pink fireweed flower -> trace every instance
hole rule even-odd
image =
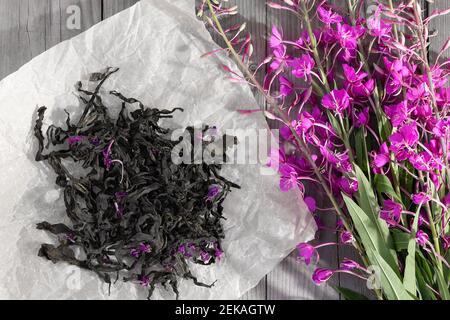
[[[132,249],[130,252],[130,254],[132,257],[139,258],[140,254],[139,250],[137,249]]]
[[[414,148],[419,140],[419,133],[417,128],[417,124],[414,122],[407,125],[402,126],[399,131],[391,135],[389,138],[391,145],[389,149],[395,154],[398,161],[402,161],[408,159],[413,153],[410,148]]]
[[[211,257],[209,253],[205,251],[203,251],[200,253],[200,257],[201,259],[204,263],[208,263],[210,261]]]
[[[296,58],[292,60],[289,64],[293,69],[292,72],[293,75],[298,78],[302,78],[306,81],[310,75],[313,68],[314,68],[315,64],[314,59],[308,54],[303,54],[300,58]]]
[[[316,202],[314,198],[310,197],[306,197],[305,196],[304,201],[308,208],[311,213],[314,213],[316,210]]]
[[[396,226],[399,222],[401,217],[402,209],[403,211],[402,205],[391,200],[384,200],[382,209],[380,212],[380,218],[386,221],[389,226]]]
[[[424,151],[420,152],[421,153],[411,155],[409,158],[409,162],[418,170],[424,171],[441,170],[443,166],[442,162],[438,159],[434,158],[429,152]]]
[[[138,258],[143,254],[152,252],[152,249],[150,245],[145,243],[140,243],[137,248],[134,248],[130,250],[130,255],[134,257],[134,258]]]
[[[221,260],[224,254],[224,251],[220,249],[220,248],[216,246],[215,249],[214,254],[215,258],[219,261]]]
[[[420,230],[418,230],[416,234],[416,242],[421,246],[425,246],[429,240],[429,236],[424,231]]]
[[[148,276],[144,275],[139,278],[139,283],[142,287],[146,287],[150,286],[151,280],[152,279]]]
[[[386,115],[391,122],[394,127],[397,127],[403,124],[408,117],[408,114],[407,101],[403,101],[399,103],[394,105],[388,105],[384,107],[384,110]]]
[[[111,156],[112,145],[114,144],[114,140],[112,140],[108,146],[109,147],[105,148],[102,152],[103,156],[103,161],[107,171],[109,171],[110,170],[113,163],[113,159],[112,161]]]
[[[421,193],[413,194],[411,197],[412,201],[417,205],[425,204],[431,200],[431,196],[427,194],[424,192],[419,192]]]
[[[369,116],[369,107],[367,107],[360,111],[355,109],[354,108],[353,117],[353,121],[355,128],[357,128],[364,127],[368,125],[370,119]]]
[[[392,27],[389,23],[388,23],[382,19],[381,15],[382,9],[382,5],[379,5],[373,16],[369,17],[367,20],[367,25],[371,35],[372,35],[379,38],[384,41],[389,40]]]
[[[317,268],[314,272],[312,276],[312,280],[318,285],[319,285],[329,280],[334,273],[335,272],[329,269]]]
[[[280,31],[274,24],[272,27],[272,33],[269,40],[269,46],[272,48],[278,48],[282,45],[283,41],[283,36],[282,31]]]
[[[349,161],[348,160],[349,158],[347,153],[339,153],[330,151],[327,147],[323,146],[320,146],[319,149],[322,155],[328,163],[332,164],[335,167],[340,170],[344,172],[350,172],[352,171],[352,167]]]
[[[269,74],[277,70],[283,66],[286,65],[290,58],[286,55],[287,51],[286,46],[282,45],[278,47],[273,49],[273,58],[271,63],[268,69],[268,74]]]
[[[328,25],[329,25],[333,23],[339,23],[343,21],[342,17],[338,14],[332,11],[331,7],[328,10],[322,6],[318,6],[317,11],[319,20]]]
[[[441,120],[440,120],[433,126],[432,131],[436,137],[440,138],[443,137],[449,137],[450,135],[450,120],[448,119],[443,119]]]
[[[314,257],[317,257],[317,253],[315,247],[307,243],[301,243],[297,245],[298,257],[299,259],[304,261],[306,265],[309,265]]]
[[[353,68],[347,64],[343,64],[343,68],[345,79],[346,77],[347,88],[351,94],[355,97],[367,97],[371,95],[374,90],[375,84],[375,80],[371,79],[365,82],[364,81],[368,74],[360,70],[357,71]]]
[[[280,172],[281,176],[280,181],[280,187],[281,191],[286,192],[298,185],[298,174],[295,169],[291,166],[286,164],[281,164],[280,167]]]
[[[220,193],[220,187],[216,185],[211,185],[208,190],[208,192],[206,196],[206,201],[209,202],[213,201]]]
[[[341,189],[341,190],[350,195],[358,191],[358,182],[357,180],[353,178],[341,177],[339,180],[339,186]]]
[[[378,153],[374,152],[372,154],[372,166],[376,169],[382,168],[384,166],[388,163],[390,159],[389,156],[389,151],[388,147],[386,143],[383,143],[380,147],[379,151]]]
[[[138,247],[139,251],[142,253],[148,253],[152,252],[152,249],[150,245],[145,243],[140,243]]]
[[[345,259],[341,262],[340,267],[343,270],[347,270],[360,269],[361,267],[358,263],[352,260],[348,259]]]
[[[286,97],[292,94],[294,90],[293,91],[294,86],[292,82],[290,82],[287,78],[283,76],[279,76],[278,79],[280,83],[280,95]]]
[[[69,145],[71,146],[75,144],[77,144],[83,141],[86,137],[82,136],[69,136],[67,140]]]
[[[365,33],[365,29],[361,26],[352,26],[345,24],[338,23],[336,32],[335,36],[336,38],[340,43],[343,48],[353,50],[357,48],[357,39],[361,37]]]
[[[322,105],[326,108],[335,111],[337,114],[342,115],[342,112],[347,109],[350,105],[351,99],[346,90],[344,89],[340,89],[342,90],[334,90],[324,96],[322,100]]]
[[[347,81],[351,84],[357,84],[364,80],[367,76],[367,73],[362,71],[361,70],[357,71],[353,68],[347,64],[342,64],[344,75]]]
[[[351,243],[355,240],[351,232],[349,231],[345,231],[340,234],[340,238],[341,242],[345,244],[349,244]]]

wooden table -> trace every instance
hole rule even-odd
[[[82,32],[98,22],[111,16],[118,12],[135,4],[139,0],[0,0],[0,79],[15,71],[29,60],[62,41],[66,40]],[[297,262],[294,253],[262,280],[259,285],[242,298],[247,299],[336,299],[340,298],[331,285],[341,285],[368,294],[368,290],[364,282],[344,275],[335,278],[328,284],[320,286],[314,285],[310,279],[312,270]],[[292,38],[298,34],[298,25],[293,17],[276,10],[268,9],[265,5],[266,0],[230,0],[230,4],[237,4],[239,8],[239,15],[229,20],[230,25],[239,21],[247,21],[247,28],[253,35],[255,46],[256,57],[260,59],[267,54],[267,37],[273,23],[283,27],[284,33],[287,38]],[[432,41],[430,48],[431,57],[437,52],[448,37],[450,32],[447,23],[450,23],[450,16],[433,21],[432,28],[441,31]],[[321,250],[323,266],[336,268],[339,260],[345,257],[352,257],[352,253],[347,249],[338,249],[331,247]],[[433,10],[450,7],[450,0],[435,0],[433,4],[424,3],[425,14],[430,14]],[[80,8],[81,23],[78,27],[75,21],[71,21],[70,17],[76,12]],[[326,240],[335,241],[335,236],[327,236]],[[371,4],[367,0],[366,9]],[[344,1],[334,0],[336,4]]]

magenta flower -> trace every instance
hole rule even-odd
[[[280,172],[281,176],[280,183],[280,187],[281,191],[286,192],[293,188],[293,187],[297,186],[298,182],[298,174],[294,168],[289,165],[285,164],[281,164],[280,167]]]
[[[137,249],[133,249],[130,251],[130,255],[135,258],[139,258],[140,255],[140,251]]]
[[[419,192],[421,193],[413,194],[411,197],[412,201],[417,205],[425,204],[431,200],[431,196],[427,194],[424,192]]]
[[[292,94],[294,90],[293,89],[294,85],[285,77],[280,75],[278,79],[280,83],[280,92],[282,96],[286,97]]]
[[[282,45],[283,41],[283,35],[281,31],[274,25],[272,27],[272,33],[269,39],[269,46],[272,48],[278,48]]]
[[[373,160],[372,161],[372,166],[376,169],[382,168],[385,165],[389,162],[389,150],[386,143],[383,143],[380,147],[380,149],[378,153],[373,153],[372,156]]]
[[[286,54],[286,46],[282,45],[278,47],[273,49],[273,60],[268,69],[268,74],[269,74],[285,65],[289,59],[289,58]]]
[[[358,191],[358,182],[356,179],[344,177],[341,177],[339,180],[339,186],[341,189],[341,190],[350,195]]]
[[[316,210],[316,202],[314,198],[310,197],[306,197],[305,196],[304,201],[308,208],[311,213],[314,213]]]
[[[347,64],[343,64],[343,69],[347,82],[347,86],[351,94],[355,97],[366,97],[370,96],[373,92],[375,87],[375,82],[372,78],[365,82],[363,80],[367,77],[367,73],[360,70],[357,71],[353,68]]]
[[[340,42],[341,46],[345,49],[353,50],[357,48],[357,39],[362,36],[365,32],[364,28],[360,26],[352,26],[345,24],[338,23],[337,26],[336,35],[336,39]]]
[[[401,217],[402,209],[403,211],[402,205],[391,200],[384,200],[382,209],[380,212],[380,218],[386,221],[389,226],[396,226],[399,222]]]
[[[324,96],[322,100],[322,105],[326,108],[334,111],[338,114],[342,115],[342,112],[347,109],[350,105],[351,98],[350,97],[345,89],[340,89],[342,90],[335,90],[331,91],[331,93]]]
[[[68,144],[71,146],[75,144],[77,144],[83,141],[86,138],[83,136],[71,136],[69,137],[68,138]]]
[[[333,271],[329,269],[317,268],[314,272],[312,276],[312,280],[318,285],[319,285],[329,280],[334,273]]]
[[[315,65],[314,59],[309,55],[307,54],[303,54],[300,58],[296,58],[291,61],[289,65],[293,68],[292,74],[298,78],[302,78],[306,80],[311,73],[311,72]]]
[[[416,234],[416,242],[421,246],[425,246],[429,240],[429,236],[424,231],[420,230],[418,230]]]
[[[216,185],[211,185],[208,190],[206,197],[206,201],[209,202],[213,201],[220,193],[220,187]]]
[[[317,9],[318,16],[319,20],[326,24],[338,23],[342,22],[342,17],[338,14],[334,12],[333,12],[331,8],[327,10],[323,6],[319,6]]]
[[[148,276],[144,275],[139,278],[139,284],[143,287],[147,287],[149,286],[151,282],[151,278]]]
[[[114,144],[114,140],[112,140],[108,146],[108,147],[103,150],[103,161],[107,171],[109,171],[110,170],[113,163],[113,159],[112,161],[111,156],[112,145]]]
[[[201,259],[204,263],[208,263],[210,261],[211,257],[209,253],[205,251],[202,251],[200,254]]]
[[[367,20],[367,25],[370,31],[370,34],[381,39],[385,41],[389,39],[390,38],[390,34],[392,27],[391,25],[382,19],[381,14],[382,9],[382,5],[379,5],[373,16],[369,17]]]
[[[364,127],[368,125],[370,119],[369,116],[369,107],[367,107],[360,111],[355,109],[353,114],[354,122],[354,126],[357,128]]]
[[[135,258],[139,258],[142,254],[146,253],[150,253],[152,250],[150,244],[140,243],[137,248],[135,248],[131,249],[130,254],[132,256]]]
[[[140,243],[138,248],[141,253],[150,253],[152,250],[150,245],[149,244],[141,243]]]
[[[414,121],[413,123],[406,125],[402,126],[399,131],[393,134],[389,138],[391,145],[390,149],[396,156],[398,161],[403,161],[410,157],[413,153],[411,149],[416,145],[419,140],[419,133],[417,129],[417,125]]]
[[[298,257],[305,262],[306,266],[310,264],[312,259],[317,253],[315,247],[307,243],[301,243],[297,245]]]
[[[225,252],[216,246],[215,250],[214,255],[215,256],[217,260],[219,260],[223,257],[224,253]]]
[[[345,231],[340,234],[340,238],[341,242],[345,244],[349,244],[351,243],[355,240],[351,232],[349,231]]]
[[[397,127],[403,124],[408,117],[408,114],[407,101],[403,101],[399,103],[394,105],[388,105],[384,107],[384,110],[386,115],[391,122],[394,127]]]
[[[342,270],[349,270],[358,269],[362,267],[356,262],[352,260],[348,259],[344,259],[341,263],[340,266]]]

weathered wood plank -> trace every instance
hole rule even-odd
[[[446,16],[441,16],[432,20],[430,24],[430,32],[436,32],[436,36],[430,39],[430,45],[429,49],[430,63],[434,64],[438,54],[444,44],[450,36],[450,28],[448,27],[450,24],[450,15],[444,15]],[[438,0],[428,4],[428,9],[429,15],[435,10],[441,10],[445,9],[450,8],[450,1],[446,0]],[[441,61],[450,58],[450,50],[447,50],[441,57]]]
[[[132,6],[138,2],[140,0],[102,0],[103,2],[103,19],[105,19],[112,16],[117,13]]]
[[[0,0],[0,79],[15,71],[21,66],[42,52],[60,42],[68,39],[82,32],[101,20],[101,2],[98,0],[44,0],[40,1],[26,0]]]

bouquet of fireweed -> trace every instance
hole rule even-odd
[[[280,28],[273,26],[270,41],[271,54],[255,68],[250,68],[253,46],[244,24],[225,29],[221,24],[221,17],[236,14],[237,8],[224,5],[226,1],[202,0],[198,12],[225,41],[224,49],[232,56],[243,72],[243,77],[224,66],[233,81],[248,83],[265,97],[267,104],[264,111],[267,118],[279,122],[282,141],[280,149],[273,151],[270,165],[279,170],[281,191],[300,188],[311,213],[328,209],[316,206],[316,199],[308,196],[305,181],[319,185],[338,218],[338,225],[321,229],[337,233],[339,242],[315,245],[304,243],[298,245],[299,258],[307,264],[318,262],[320,248],[329,245],[350,245],[360,254],[360,261],[344,259],[337,270],[318,268],[313,273],[313,281],[319,285],[338,273],[348,273],[367,280],[376,268],[380,286],[374,289],[378,299],[449,299],[450,189],[449,145],[450,141],[450,89],[448,82],[450,60],[442,60],[442,55],[450,46],[450,39],[444,44],[436,59],[429,59],[428,48],[430,39],[428,27],[431,20],[450,12],[450,10],[436,11],[424,19],[419,0],[380,1],[370,16],[363,17],[361,0],[346,0],[346,8],[337,8],[324,0],[280,0],[266,3],[270,8],[288,11],[297,17],[301,32],[296,39],[286,39]],[[264,81],[257,82],[257,72],[265,71]],[[346,289],[347,298],[357,296]]]

